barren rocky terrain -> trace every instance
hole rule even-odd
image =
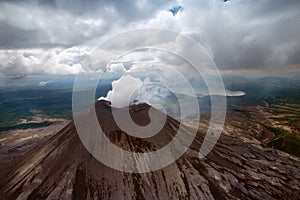
[[[298,199],[300,194],[300,162],[299,158],[277,150],[261,146],[259,142],[253,144],[246,139],[241,139],[246,131],[234,124],[230,125],[226,124],[224,131],[213,151],[203,159],[199,159],[198,152],[204,137],[208,124],[204,122],[199,126],[197,135],[192,145],[176,162],[160,170],[147,173],[126,173],[109,168],[95,159],[83,146],[77,134],[72,120],[62,129],[51,127],[38,130],[45,133],[45,137],[22,141],[12,144],[2,144],[0,152],[0,193],[1,199]],[[155,136],[145,139],[141,139],[128,135],[120,130],[113,120],[111,109],[105,102],[101,101],[95,103],[100,125],[111,142],[128,151],[145,152],[155,150],[168,143],[174,137],[180,123],[171,117],[167,117],[167,122],[161,131]],[[133,119],[136,123],[145,124],[149,123],[148,112],[150,106],[143,104],[131,106],[130,111]],[[191,128],[186,127],[188,135]],[[52,134],[46,134],[52,129]]]

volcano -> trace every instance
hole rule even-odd
[[[200,159],[198,153],[204,137],[205,133],[199,129],[193,143],[185,153],[173,163],[161,169],[146,173],[131,173],[118,171],[103,164],[93,157],[82,143],[73,120],[69,124],[46,140],[42,140],[36,146],[25,153],[6,160],[0,164],[0,199],[131,199],[239,199],[298,199],[300,195],[300,168],[292,162],[287,162],[287,156],[274,151],[255,147],[250,144],[246,144],[242,140],[222,134],[214,149],[204,158]],[[180,125],[178,121],[166,115],[166,123],[159,133],[149,138],[138,138],[127,134],[120,129],[115,122],[112,113],[112,108],[119,112],[123,112],[122,108],[118,109],[110,107],[109,102],[101,100],[95,104],[98,121],[107,137],[113,144],[127,151],[138,152],[148,152],[156,150],[169,143],[175,135]],[[149,123],[149,109],[152,107],[144,103],[130,106],[129,110],[132,118],[136,123],[143,126]],[[185,127],[188,136],[191,128]],[[156,115],[164,115],[162,112],[156,111]]]

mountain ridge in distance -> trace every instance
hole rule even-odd
[[[300,168],[292,164],[287,164],[285,156],[276,152],[257,148],[238,139],[222,134],[217,144],[210,154],[203,159],[198,158],[198,152],[204,137],[205,131],[199,130],[195,139],[189,150],[184,153],[176,162],[162,169],[147,173],[131,173],[121,172],[108,167],[96,160],[86,149],[81,142],[78,135],[73,121],[47,140],[42,142],[35,148],[26,153],[8,161],[4,165],[0,165],[0,196],[4,199],[234,199],[297,199],[300,194]],[[158,134],[145,140],[128,135],[118,128],[113,119],[111,109],[116,109],[117,112],[123,112],[122,109],[111,108],[106,101],[98,101],[95,105],[98,120],[103,130],[112,143],[125,150],[137,152],[146,152],[158,149],[170,142],[175,135],[180,123],[171,117],[167,116],[166,124]],[[146,104],[136,104],[129,108],[132,119],[138,124],[145,125],[149,122],[148,112],[151,107]],[[157,114],[164,114],[157,111]]]

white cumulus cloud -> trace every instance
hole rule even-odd
[[[122,76],[119,80],[115,81],[112,82],[112,90],[108,92],[106,97],[102,97],[98,100],[104,99],[110,101],[112,107],[119,107],[117,108],[123,107],[127,107],[127,106],[132,104],[137,97],[139,92],[137,91],[143,86],[143,82],[138,78],[136,78],[130,75],[124,75],[126,76]]]

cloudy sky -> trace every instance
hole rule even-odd
[[[116,34],[137,28],[154,27],[171,29],[188,35],[204,46],[220,70],[225,73],[279,73],[300,71],[300,0],[263,0],[259,1],[247,0],[232,0],[225,3],[221,0],[121,0],[89,0],[0,0],[0,76],[17,76],[51,74],[74,74],[78,72],[84,59],[100,42]],[[169,9],[180,4],[184,9],[173,16]],[[122,70],[122,66],[114,66],[115,70]]]

